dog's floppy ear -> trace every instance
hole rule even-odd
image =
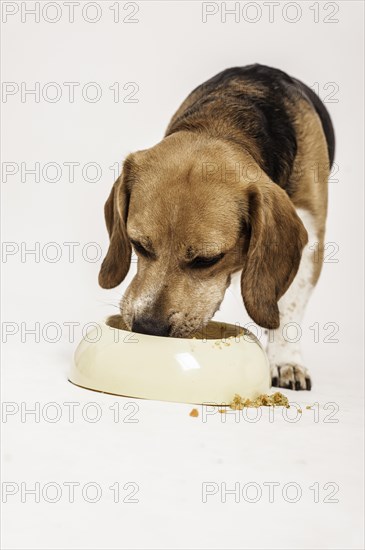
[[[126,226],[128,211],[130,191],[134,167],[132,156],[130,155],[124,162],[122,173],[116,181],[105,204],[104,211],[106,224],[110,240],[108,251],[104,260],[103,260],[99,274],[99,283],[102,288],[108,289],[116,287],[123,281],[129,270],[131,258],[131,245],[126,233]]]
[[[286,291],[295,277],[300,263],[302,250],[308,241],[308,235],[288,196],[280,187],[273,183],[260,183],[260,185],[250,184],[246,189],[248,201],[248,224],[250,235],[250,240],[245,263],[241,279],[241,290],[246,309],[251,318],[260,326],[270,329],[278,328],[280,321],[279,317],[278,300]]]

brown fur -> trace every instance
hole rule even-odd
[[[281,187],[263,171],[259,148],[251,136],[241,134],[225,114],[224,96],[218,94],[208,111],[208,118],[196,119],[197,130],[192,131],[184,127],[184,113],[194,102],[194,91],[173,117],[167,132],[177,125],[177,129],[152,148],[132,154],[125,161],[122,173],[115,183],[105,207],[105,214],[110,240],[110,246],[100,271],[99,282],[103,288],[112,288],[121,283],[129,270],[131,250],[130,240],[139,241],[150,254],[149,259],[138,253],[138,270],[121,303],[121,315],[130,330],[136,320],[145,319],[169,327],[169,336],[186,336],[204,326],[219,307],[232,274],[242,269],[241,287],[243,299],[249,314],[260,326],[276,329],[279,325],[278,299],[285,293],[297,273],[303,248],[307,242],[307,233],[294,208],[308,209],[316,219],[322,255],[327,202],[328,157],[325,138],[318,115],[304,99],[288,106],[296,131],[298,148],[291,176]],[[190,262],[197,256],[215,256],[220,253],[226,254],[218,263],[208,268],[192,269]],[[319,167],[319,182],[314,182],[312,166],[315,162]],[[313,283],[319,278],[321,260],[314,270]],[[291,190],[290,196],[281,188],[286,186]],[[249,93],[255,93],[251,83]]]
[[[328,197],[328,180],[330,172],[329,161],[327,146],[320,119],[307,102],[302,99],[298,103],[297,110],[294,117],[298,146],[298,151],[295,159],[293,172],[291,176],[291,180],[294,191],[291,200],[295,206],[309,211],[315,220],[318,239],[318,257],[313,256],[313,272],[312,285],[316,284],[320,275],[323,263],[325,229],[327,213]]]

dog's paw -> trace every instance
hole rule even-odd
[[[296,363],[280,363],[271,367],[272,386],[295,390],[311,390],[311,379],[306,368]]]

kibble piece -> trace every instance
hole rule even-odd
[[[190,411],[189,416],[194,417],[198,417],[199,415],[199,413],[197,409],[195,408],[194,408]]]

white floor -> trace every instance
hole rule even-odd
[[[262,417],[255,421],[255,410],[247,417],[235,411],[225,416],[199,407],[199,418],[189,417],[191,405],[143,401],[100,394],[74,387],[66,379],[75,344],[62,340],[56,344],[31,342],[31,335],[23,345],[19,337],[8,340],[5,350],[2,438],[4,453],[3,458],[2,513],[4,549],[109,549],[170,548],[325,549],[362,548],[363,485],[362,480],[362,379],[345,374],[360,372],[355,353],[345,364],[336,359],[337,350],[328,349],[326,360],[316,365],[317,346],[309,347],[308,354],[313,360],[314,389],[310,392],[284,392],[303,412],[297,416],[294,404],[285,419],[280,408],[270,418],[268,409],[262,410]],[[25,412],[38,407],[39,417]],[[72,500],[70,485],[76,483]],[[27,491],[37,488],[38,496]],[[317,403],[311,411],[305,407]]]

